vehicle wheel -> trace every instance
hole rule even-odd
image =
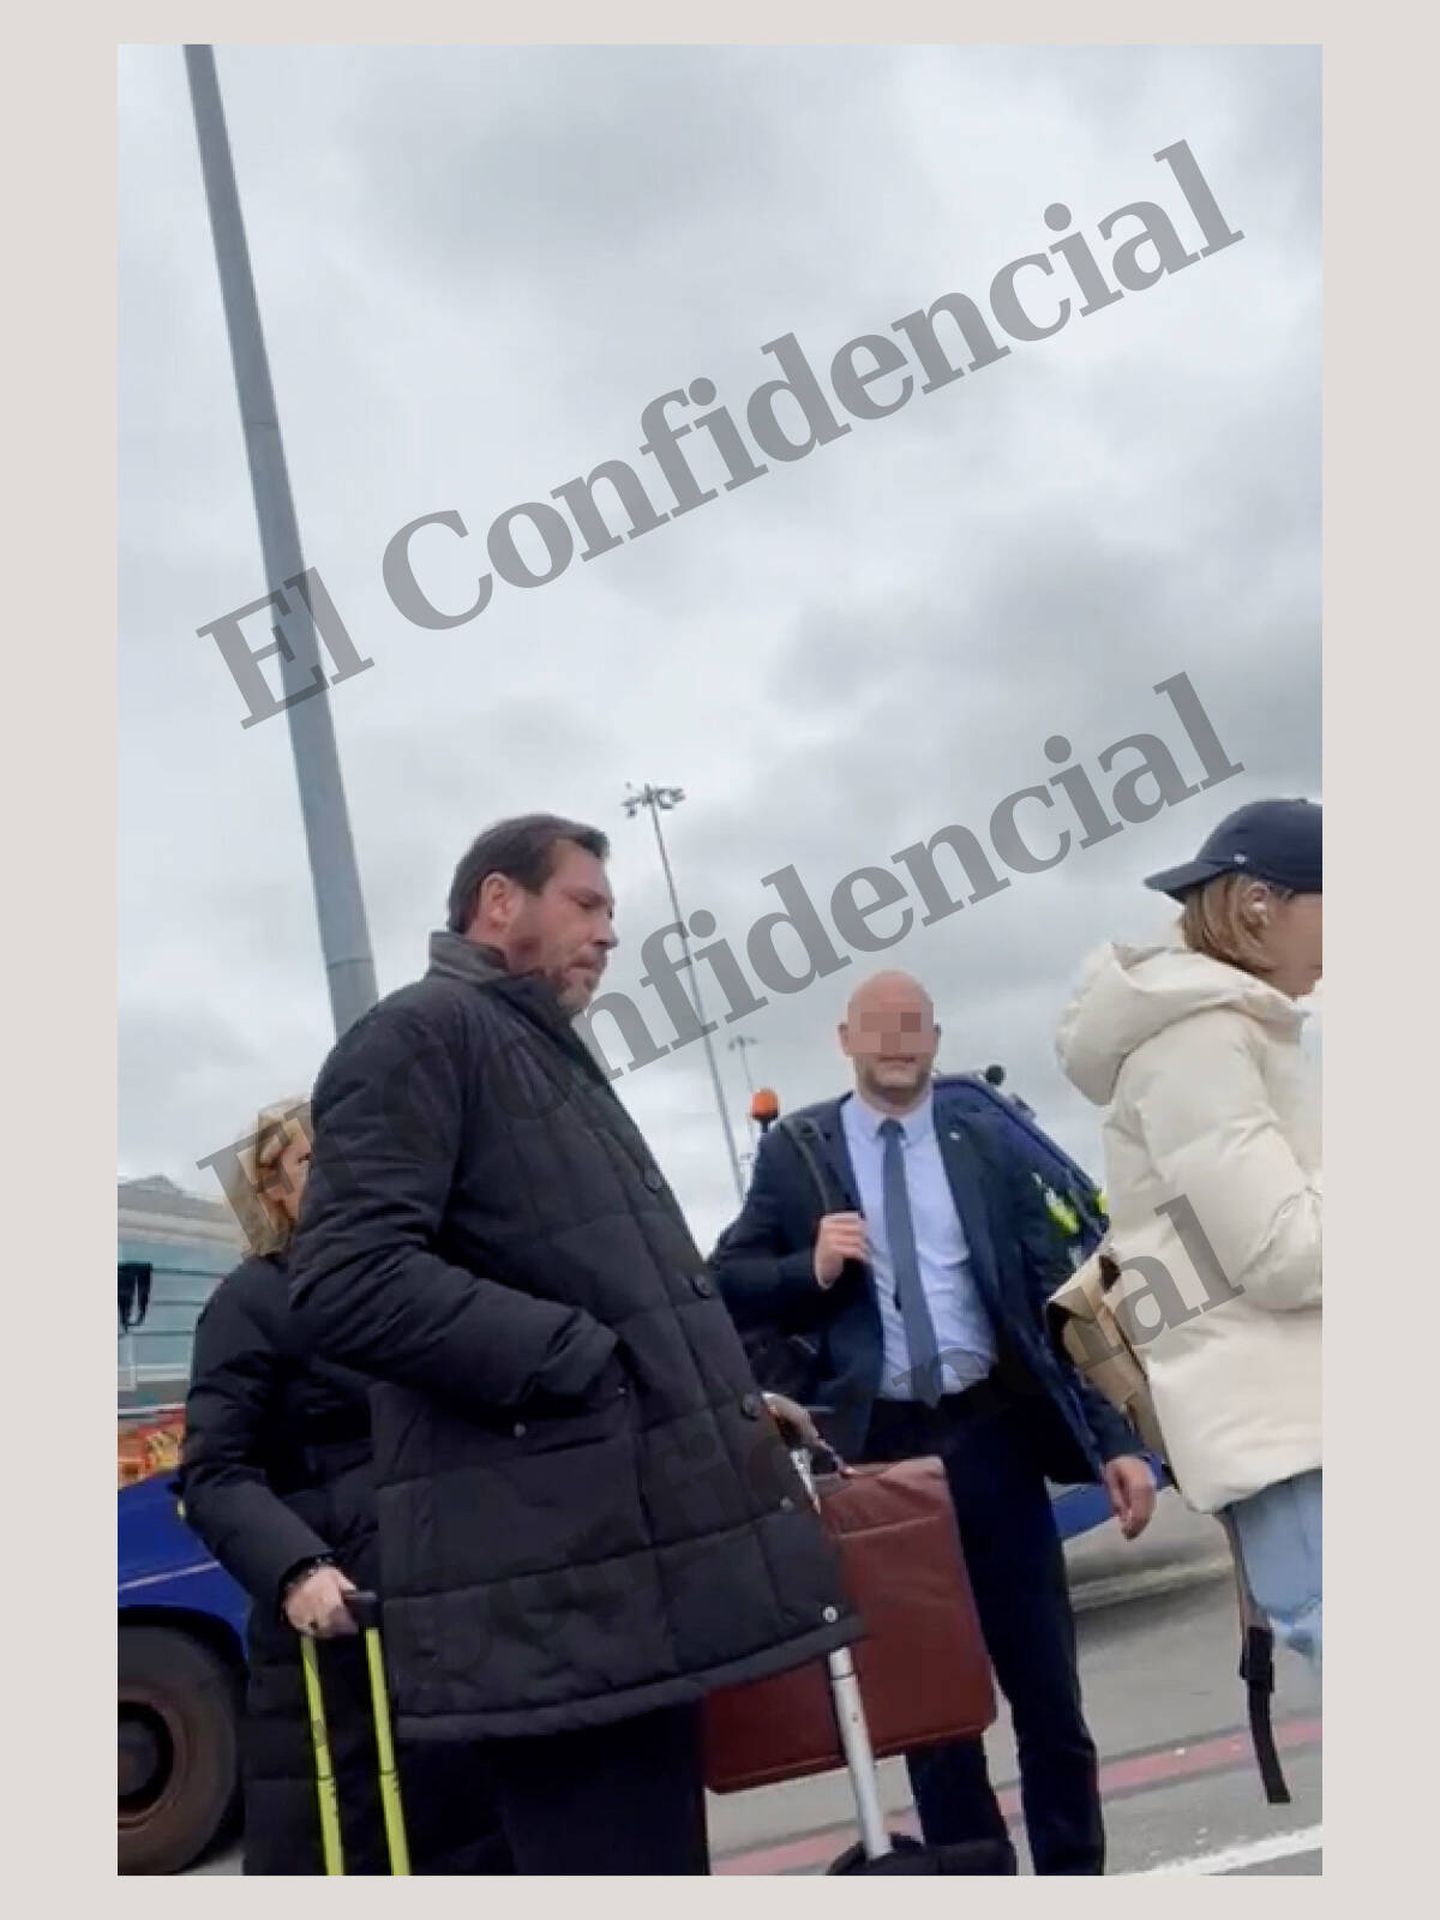
[[[119,1635],[118,1772],[118,1870],[128,1874],[173,1874],[189,1866],[222,1834],[239,1804],[238,1722],[241,1704],[240,1680],[221,1655],[195,1637],[163,1626],[121,1626]]]

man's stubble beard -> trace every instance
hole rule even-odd
[[[546,975],[549,985],[565,1017],[572,1020],[586,1012],[598,991],[598,982],[594,989],[587,985],[558,981]]]

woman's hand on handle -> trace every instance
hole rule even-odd
[[[358,1629],[346,1601],[346,1596],[356,1591],[354,1584],[336,1566],[323,1565],[304,1575],[287,1589],[283,1604],[285,1615],[292,1628],[301,1634],[321,1639],[356,1633]]]

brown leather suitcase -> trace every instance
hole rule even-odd
[[[867,1629],[852,1651],[873,1752],[878,1759],[984,1733],[997,1716],[990,1664],[977,1619],[942,1463],[936,1457],[879,1465],[817,1480],[822,1520],[840,1552],[847,1589]],[[818,1661],[772,1678],[711,1694],[705,1706],[706,1783],[713,1792],[726,1793],[812,1775],[847,1765],[826,1666]]]

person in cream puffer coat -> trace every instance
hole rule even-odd
[[[1320,808],[1305,802],[1256,802],[1221,824],[1194,862],[1148,881],[1181,902],[1184,912],[1177,943],[1144,947],[1109,946],[1093,958],[1061,1024],[1057,1050],[1066,1075],[1089,1100],[1108,1109],[1103,1129],[1111,1249],[1120,1269],[1118,1308],[1139,1349],[1175,1479],[1192,1508],[1233,1519],[1251,1586],[1283,1639],[1318,1662],[1321,1642],[1322,1218],[1318,1074],[1301,1037],[1306,1016],[1296,1002],[1314,989],[1320,973]]]

